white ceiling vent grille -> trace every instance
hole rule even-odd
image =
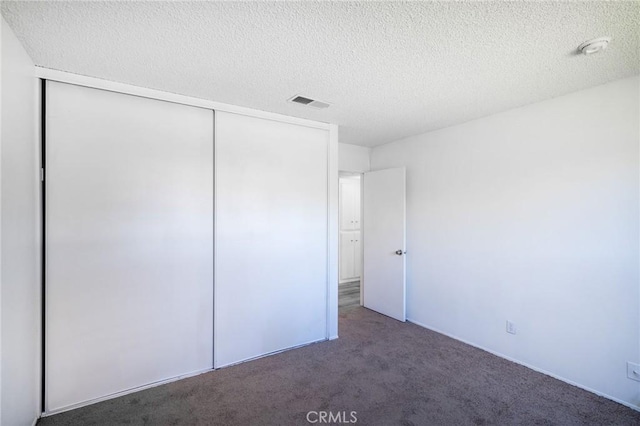
[[[297,95],[289,99],[289,102],[295,103],[306,106],[312,107],[317,109],[321,109],[328,108],[331,104],[324,102],[301,96]]]

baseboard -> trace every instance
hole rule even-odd
[[[161,380],[145,385],[122,391],[111,394],[101,397],[84,401],[59,408],[54,410],[43,412],[41,417],[46,417],[72,410],[97,403],[116,398],[144,390],[162,385],[209,372],[214,370],[211,368],[199,370],[181,375],[166,379]]]
[[[325,337],[321,338],[322,339],[308,341],[292,347],[287,347],[270,352],[262,354],[257,356],[251,357],[225,364],[215,366],[214,369],[218,369],[230,367],[236,365],[255,360],[267,357],[288,351],[290,350],[297,349],[317,343],[324,342],[330,340]]]
[[[294,349],[329,340],[338,339],[337,335],[328,339],[325,338],[311,341],[292,347],[282,349],[240,361],[208,369],[200,370],[171,378],[162,380],[138,387],[97,398],[85,401],[42,413],[41,417],[46,417],[101,402],[162,385],[183,379],[213,371],[220,368],[224,368],[273,355]],[[36,424],[39,418],[35,418],[33,425]]]
[[[33,421],[32,424],[32,426],[35,426],[40,418],[40,416],[36,416]]]
[[[605,398],[625,406],[634,410],[640,412],[640,406],[634,405],[626,401],[621,400],[615,397],[585,386],[556,374],[535,366],[487,348],[440,330],[426,325],[417,321],[407,318],[407,321],[414,324],[432,331],[446,336],[494,355],[523,366],[561,381],[589,392]]]

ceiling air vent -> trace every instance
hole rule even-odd
[[[289,101],[295,103],[319,109],[329,108],[330,104],[325,102],[320,101],[297,95],[289,99]]]

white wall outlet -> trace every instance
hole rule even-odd
[[[506,325],[506,329],[507,333],[514,334],[516,334],[516,328],[515,324],[511,321],[507,320]]]
[[[640,364],[629,362],[627,362],[627,376],[628,378],[633,380],[640,381]]]

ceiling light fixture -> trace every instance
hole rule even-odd
[[[586,55],[589,55],[606,49],[611,39],[610,37],[603,37],[587,41],[578,46],[578,51]]]

